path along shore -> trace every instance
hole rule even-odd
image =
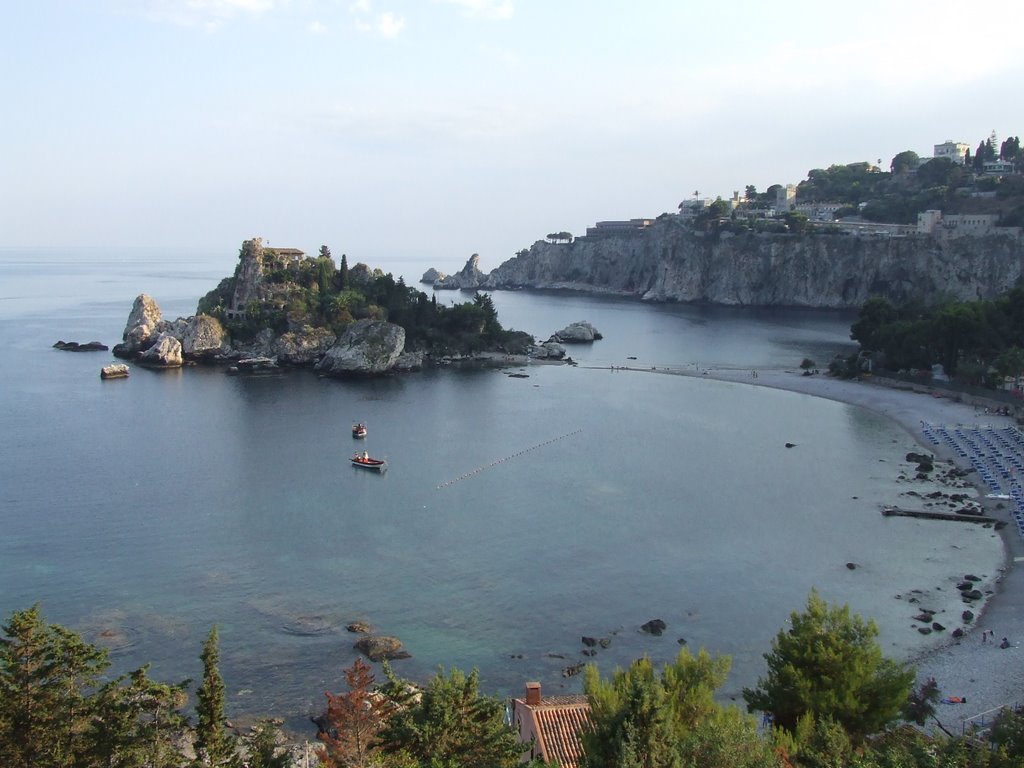
[[[937,717],[947,730],[958,735],[966,722],[979,719],[1002,706],[1024,703],[1024,590],[1024,544],[1005,504],[984,498],[988,489],[977,487],[987,514],[1009,523],[1000,530],[1007,558],[1002,575],[982,614],[963,637],[911,661],[916,667],[919,681],[935,678],[942,697],[964,697],[965,704],[937,705]],[[889,417],[905,429],[928,452],[943,460],[956,461],[951,451],[944,445],[936,446],[925,439],[921,424],[980,424],[1002,427],[1013,425],[1012,418],[985,412],[983,407],[938,396],[923,389],[892,385],[880,380],[842,380],[823,375],[805,375],[799,370],[750,370],[722,369],[621,367],[626,370],[690,376],[783,389],[863,407]],[[1006,649],[998,647],[1003,636],[1012,644]],[[983,640],[983,633],[995,639]]]

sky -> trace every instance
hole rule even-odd
[[[0,247],[174,247],[231,253],[249,236],[314,253],[323,244],[352,263],[383,258],[421,259],[453,272],[476,252],[486,272],[552,231],[580,234],[597,220],[656,216],[695,196],[726,198],[745,187],[800,182],[810,169],[861,161],[888,163],[906,148],[928,157],[934,145],[951,138],[975,146],[994,130],[1000,139],[1024,133],[1024,54],[1012,38],[1024,23],[1024,2],[1010,0],[974,8],[943,0],[686,2],[681,0],[129,0],[29,0],[5,3],[0,16]]]

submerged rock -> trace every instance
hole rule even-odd
[[[361,638],[354,644],[354,648],[364,654],[373,661],[378,661],[410,658],[410,654],[403,649],[401,641],[394,637],[388,636],[367,636]]]
[[[660,619],[653,619],[641,625],[641,630],[646,633],[656,636],[660,636],[667,627],[666,623]]]
[[[64,351],[73,351],[77,352],[84,351],[108,351],[109,347],[98,341],[91,341],[86,343],[70,342],[66,342],[62,340],[58,340],[53,346],[53,348]]]

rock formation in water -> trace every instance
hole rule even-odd
[[[789,234],[739,234],[694,231],[677,218],[666,216],[645,230],[627,235],[579,238],[570,243],[537,242],[527,251],[503,263],[473,287],[492,289],[557,289],[614,294],[654,301],[694,302],[740,306],[779,306],[846,309],[860,307],[870,296],[882,296],[896,303],[914,298],[927,302],[945,298],[961,300],[990,299],[1010,289],[1024,273],[1024,239],[1007,234],[970,237],[901,236],[857,236],[837,233]]]
[[[119,357],[140,360],[154,365],[169,366],[180,366],[185,359],[195,360],[217,357],[226,353],[229,349],[227,333],[217,319],[207,315],[199,315],[167,321],[162,318],[161,310],[153,298],[142,293],[135,300],[123,333],[123,342],[114,346],[113,353]]]
[[[163,367],[179,367],[183,365],[182,346],[180,340],[168,332],[161,332],[149,346],[137,355],[138,362]]]
[[[486,282],[488,275],[482,272],[479,267],[480,261],[479,255],[474,253],[459,272],[448,276],[443,276],[433,283],[434,289],[454,289],[473,290],[479,288]]]
[[[433,285],[439,281],[443,281],[447,276],[445,273],[441,272],[434,268],[429,268],[421,277],[420,282],[424,284]]]
[[[549,341],[565,344],[582,343],[592,342],[596,340],[599,340],[603,337],[591,323],[584,321],[578,321],[567,326],[550,337]]]
[[[59,340],[53,344],[53,348],[64,351],[84,352],[91,351],[105,351],[110,350],[108,346],[98,341],[92,341],[84,343],[74,342],[67,342]]]

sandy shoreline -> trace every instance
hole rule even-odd
[[[1024,560],[1024,546],[1004,501],[1001,509],[997,501],[985,501],[986,514],[1009,523],[1000,532],[1006,557],[1001,577],[994,586],[995,591],[971,629],[960,640],[954,640],[913,660],[920,681],[933,677],[938,683],[943,697],[954,696],[966,698],[966,704],[938,706],[937,718],[953,733],[960,733],[965,721],[1004,705],[1024,701],[1024,666],[1021,662],[1020,640],[1024,640],[1024,569],[1014,566]],[[921,429],[922,422],[934,424],[983,424],[998,427],[1013,425],[1012,418],[981,412],[975,406],[883,384],[837,379],[821,375],[805,376],[800,371],[758,369],[756,378],[751,370],[711,369],[632,368],[637,371],[691,376],[774,388],[826,398],[866,408],[891,418],[908,432],[924,450],[940,459],[953,461],[955,457],[947,448],[927,442]],[[997,643],[1003,637],[1008,637],[1013,647],[1002,650]],[[986,642],[981,639],[985,629],[995,638]],[[979,494],[983,497],[987,489],[978,487]]]

